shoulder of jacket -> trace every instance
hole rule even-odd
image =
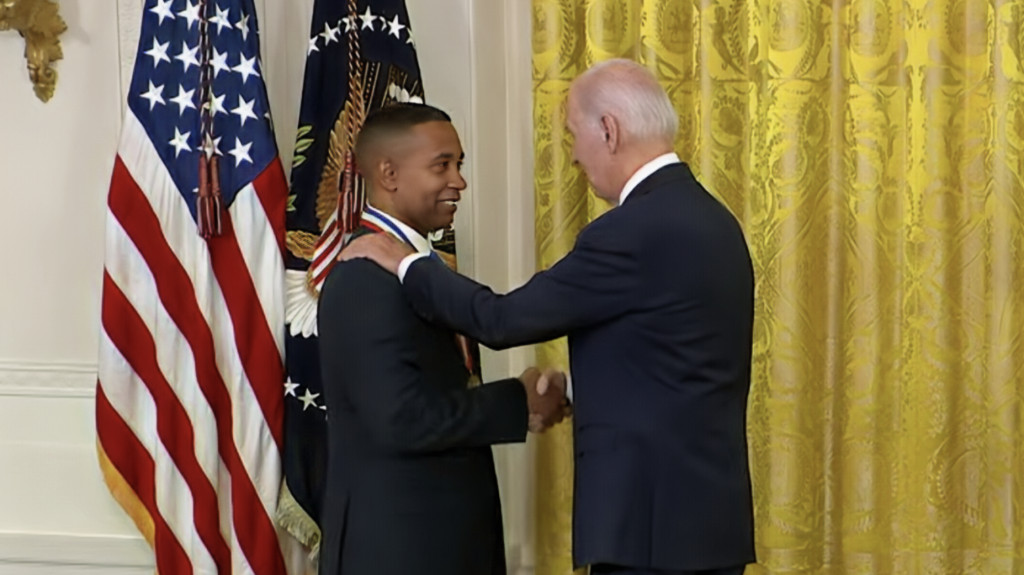
[[[339,262],[332,268],[322,288],[322,294],[337,290],[346,292],[353,291],[360,292],[370,290],[385,290],[392,289],[399,291],[400,283],[397,277],[383,269],[371,260],[359,258],[351,260]]]

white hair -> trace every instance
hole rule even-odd
[[[662,140],[672,145],[678,130],[679,118],[667,94],[650,71],[633,61],[624,59],[612,59],[595,64],[577,78],[578,98],[585,118],[598,123],[604,115],[613,115],[619,122],[620,128],[627,136],[639,141]]]

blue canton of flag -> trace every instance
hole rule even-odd
[[[271,126],[266,88],[261,75],[258,34],[252,0],[219,1],[212,4],[214,15],[207,23],[211,47],[210,73],[211,79],[210,102],[202,102],[200,29],[203,24],[198,0],[155,0],[147,10],[156,18],[145,18],[128,103],[147,132],[194,216],[199,189],[198,156],[202,151],[224,157],[220,164],[219,177],[225,205],[229,205],[238,191],[251,182],[278,156]],[[203,142],[200,112],[200,106],[207,106],[212,119],[212,138]]]
[[[347,168],[351,171],[351,141],[366,113],[392,102],[424,101],[413,34],[404,0],[317,0],[314,7],[307,56],[298,132],[293,163],[286,243],[286,308],[288,327],[286,338],[285,440],[284,463],[286,485],[279,508],[279,522],[308,546],[315,549],[319,541],[319,513],[323,499],[326,468],[326,408],[323,402],[317,337],[316,316],[320,286],[330,270],[345,238],[357,221],[363,200],[363,186],[357,177],[352,180],[351,193],[342,193]]]

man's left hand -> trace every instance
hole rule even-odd
[[[355,239],[348,244],[338,256],[338,261],[346,261],[357,258],[365,258],[370,259],[389,272],[397,276],[401,261],[406,257],[415,253],[410,246],[387,234],[377,233],[362,236]]]

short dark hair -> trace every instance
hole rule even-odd
[[[408,131],[416,125],[436,121],[451,122],[450,116],[443,111],[430,105],[414,103],[395,103],[375,110],[368,114],[360,130],[357,135],[354,152],[357,164],[361,165],[369,159],[369,154],[379,143]]]

